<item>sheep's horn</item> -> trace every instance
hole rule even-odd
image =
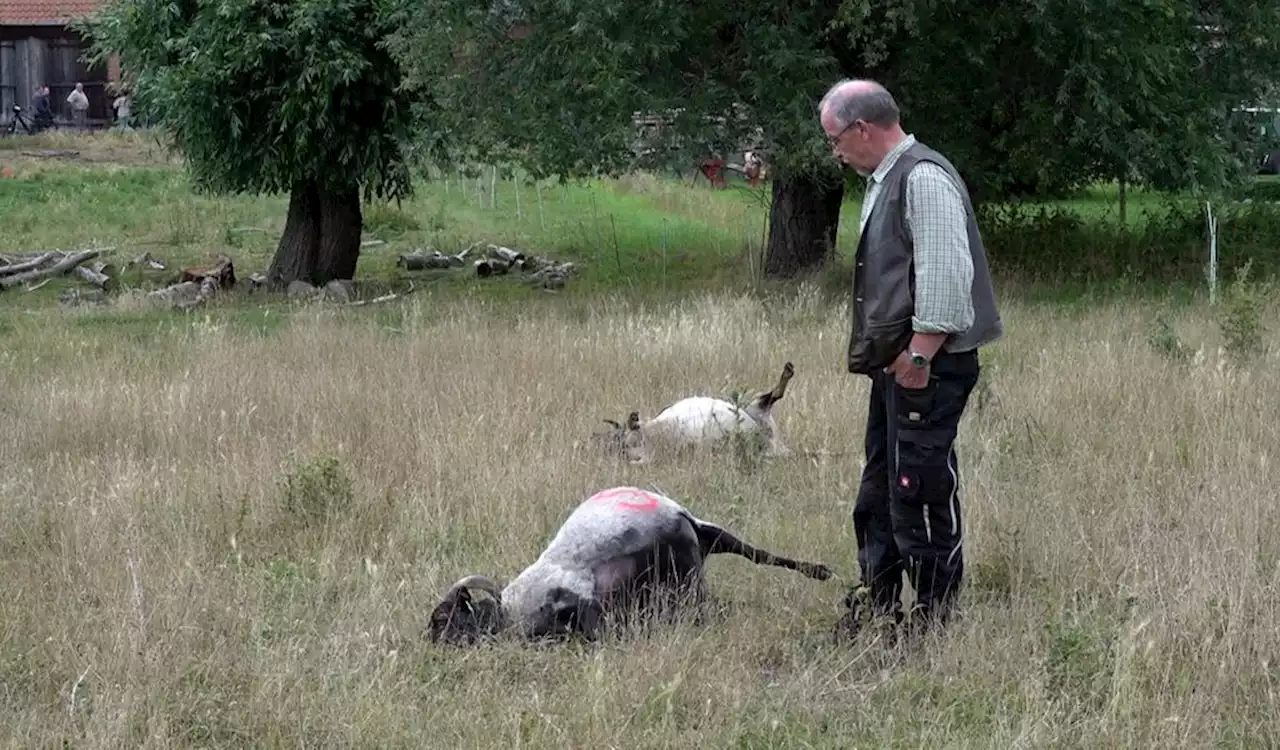
[[[450,598],[460,590],[473,587],[488,592],[500,605],[501,601],[501,587],[491,578],[478,574],[474,574],[465,577],[454,583],[445,594],[446,599]]]
[[[605,418],[603,421],[608,424],[615,428],[620,429],[622,426],[616,421],[611,419]]]

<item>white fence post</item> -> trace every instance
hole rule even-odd
[[[1216,304],[1217,268],[1217,220],[1212,211],[1211,203],[1206,200],[1206,210],[1209,252],[1208,269],[1209,299],[1211,305]]]

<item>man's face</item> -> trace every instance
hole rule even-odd
[[[879,162],[880,158],[876,152],[870,124],[860,120],[856,120],[843,128],[828,108],[820,116],[820,122],[835,156],[842,162],[851,166],[861,174],[865,176],[874,171]]]

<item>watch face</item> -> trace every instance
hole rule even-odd
[[[917,354],[913,354],[911,357],[912,363],[917,367],[923,368],[927,363],[927,359],[923,355]]]

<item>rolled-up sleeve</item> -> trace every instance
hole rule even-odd
[[[974,315],[971,293],[974,272],[967,234],[965,205],[962,195],[945,170],[933,162],[921,161],[907,175],[904,218],[913,240],[916,289],[913,330],[923,333],[954,333],[966,331],[973,323]]]

